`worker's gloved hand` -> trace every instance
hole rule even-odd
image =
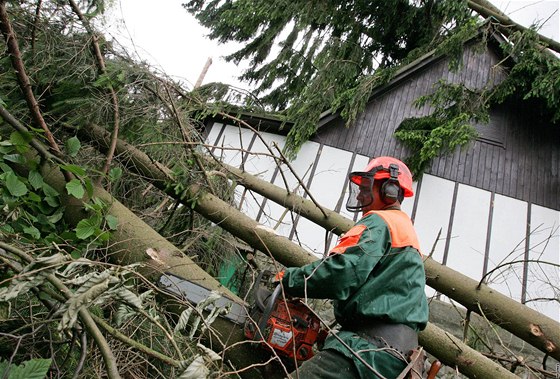
[[[282,270],[278,272],[277,272],[275,276],[273,277],[272,282],[273,283],[279,283],[281,281],[285,274],[285,272],[286,271]]]

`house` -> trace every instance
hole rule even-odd
[[[434,160],[421,178],[415,182],[415,196],[403,204],[405,210],[414,220],[424,254],[432,254],[434,259],[476,280],[484,280],[492,287],[560,322],[559,264],[560,260],[560,128],[549,121],[536,117],[527,103],[510,103],[492,107],[489,125],[477,125],[480,136],[469,146]],[[389,155],[404,159],[409,153],[393,136],[394,131],[405,118],[429,114],[429,107],[417,108],[413,103],[415,99],[432,91],[434,84],[441,79],[475,88],[503,80],[508,73],[500,63],[503,58],[497,44],[490,42],[483,49],[474,42],[466,44],[463,54],[463,67],[455,72],[450,70],[447,59],[431,53],[400,69],[390,82],[375,89],[366,107],[352,127],[344,128],[344,122],[337,113],[328,113],[322,118],[316,135],[303,146],[296,159],[290,163],[294,173],[285,165],[278,168],[272,155],[277,155],[284,145],[285,137],[279,127],[280,123],[272,118],[248,116],[245,120],[258,132],[223,121],[208,123],[207,140],[214,153],[229,164],[241,167],[263,179],[315,200],[320,204],[355,219],[356,215],[347,213],[344,208],[347,185],[346,179],[349,172],[363,169],[371,157]],[[325,254],[336,242],[336,237],[309,221],[249,191],[238,189],[237,197],[240,208],[259,222],[288,237],[319,256]],[[300,183],[304,183],[310,193],[305,193]],[[430,288],[427,295],[437,295]]]

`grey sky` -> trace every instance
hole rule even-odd
[[[147,61],[164,72],[189,84],[194,85],[208,58],[212,58],[213,62],[205,78],[204,83],[218,81],[246,88],[247,84],[241,83],[235,78],[241,73],[241,69],[232,63],[226,63],[222,57],[236,50],[236,44],[220,45],[204,37],[209,32],[199,25],[197,21],[183,9],[181,0],[161,0],[157,2],[150,0],[117,0],[114,11],[114,16],[108,24],[105,32],[111,34],[120,42],[130,47],[129,51],[139,59]],[[560,0],[492,0],[491,2],[507,14],[515,21],[527,27],[533,23],[541,25],[540,33],[560,42],[560,25],[559,18]],[[121,18],[123,22],[114,21]]]

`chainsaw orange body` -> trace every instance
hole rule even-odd
[[[274,295],[275,290],[264,310],[257,309],[252,318],[258,323],[246,322],[244,330],[246,338],[254,340],[261,340],[264,348],[274,349],[279,356],[292,360],[303,361],[313,357],[313,345],[317,342],[323,342],[326,336],[326,331],[322,329],[319,318],[312,313],[305,304],[298,299],[283,299]]]

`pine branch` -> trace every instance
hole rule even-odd
[[[187,154],[191,156],[204,177],[209,189],[212,194],[216,195],[216,191],[214,188],[200,159],[194,150],[197,144],[193,145],[192,139],[190,137],[188,129],[183,124],[175,103],[171,94],[168,87],[167,83],[162,82],[163,85],[169,100],[169,104],[156,92],[154,92],[160,99],[174,116],[179,127],[187,151]]]
[[[38,26],[40,15],[42,3],[42,0],[39,0],[36,7],[35,15],[35,19],[32,27],[31,36],[31,47],[33,52],[35,51],[36,33]]]
[[[99,180],[99,185],[103,179],[103,175],[107,174],[111,165],[113,159],[119,133],[120,117],[119,105],[116,92],[111,83],[109,82],[108,87],[110,92],[111,102],[113,106],[113,130],[111,136],[111,143],[107,153],[106,160],[101,170],[102,175]],[[88,21],[84,16],[77,5],[74,0],[69,0],[69,3],[72,9],[82,23],[92,40],[92,45],[96,59],[96,62],[100,73],[106,75],[107,71],[105,61],[99,45],[99,37]]]
[[[31,113],[34,123],[43,130],[51,148],[57,155],[61,155],[61,151],[45,121],[41,113],[39,105],[33,93],[31,83],[26,71],[16,37],[7,13],[5,0],[0,0],[0,30],[6,42],[12,65],[16,73],[19,85],[24,95],[26,101]]]
[[[34,138],[31,138],[30,144],[39,154],[43,158],[63,165],[67,163],[58,156],[51,153],[49,151],[41,142]],[[23,134],[29,134],[29,130],[23,125],[12,115],[5,108],[0,105],[0,116],[14,129],[19,132]],[[63,170],[63,175],[67,183],[74,178],[73,173]]]

